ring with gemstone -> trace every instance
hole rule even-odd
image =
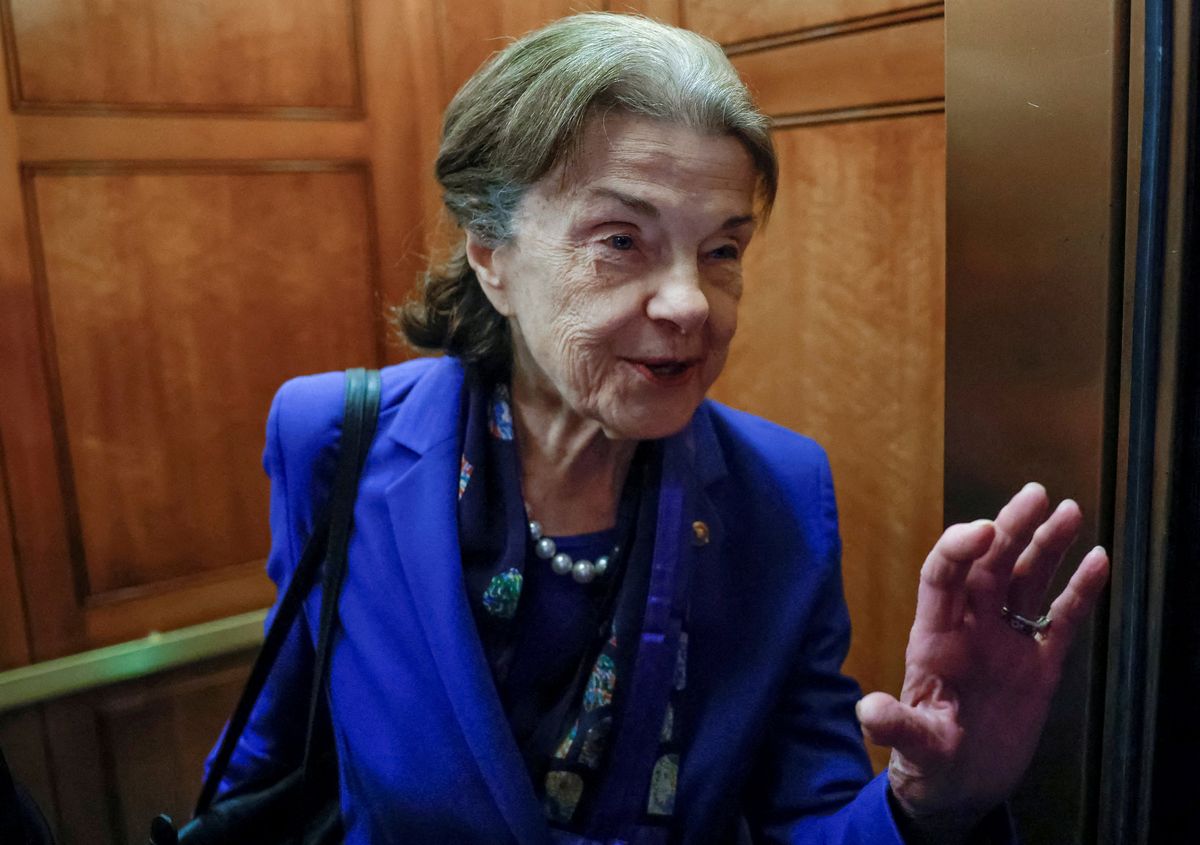
[[[1051,625],[1050,615],[1043,615],[1035,621],[1010,610],[1007,606],[1002,606],[1001,615],[1012,629],[1022,634],[1036,638],[1039,635],[1044,635]]]

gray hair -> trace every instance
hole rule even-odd
[[[702,131],[730,135],[743,143],[757,171],[759,200],[764,217],[769,213],[777,188],[777,162],[766,119],[718,45],[700,35],[638,16],[607,13],[586,13],[560,19],[519,39],[486,62],[458,92],[446,110],[436,172],[446,207],[460,226],[488,246],[497,247],[513,238],[513,217],[528,188],[560,165],[568,171],[579,153],[588,118],[609,111],[648,117]],[[511,338],[507,320],[491,307],[466,259],[465,244],[461,242],[449,260],[426,271],[417,298],[397,310],[396,323],[411,345],[459,356],[471,371],[491,379],[507,379],[511,362]]]

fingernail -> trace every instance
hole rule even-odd
[[[1107,555],[1105,548],[1101,545],[1097,545],[1092,549],[1092,553],[1098,551]]]

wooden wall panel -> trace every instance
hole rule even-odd
[[[912,0],[802,0],[758,0],[748,3],[731,3],[726,0],[682,0],[684,25],[726,45],[830,24],[839,24],[852,20],[916,7],[941,6]]]
[[[442,73],[437,23],[438,8],[427,0],[364,0],[363,11],[364,54],[371,72],[365,77],[368,112],[365,123],[374,189],[373,195],[382,304],[393,305],[407,299],[427,259],[426,234],[437,218],[440,200],[433,173],[442,115]],[[406,346],[397,342],[388,349],[388,361],[399,361],[413,354]]]
[[[25,216],[21,198],[18,128],[16,119],[8,109],[0,108],[0,425],[0,498],[5,499],[0,517],[0,541],[0,670],[28,663],[33,656],[27,630],[24,597],[20,589],[22,573],[16,543],[20,525],[12,508],[11,485],[16,479],[13,470],[24,464],[30,448],[49,444],[48,416],[36,412],[29,398],[39,396],[41,386],[36,323]],[[29,407],[28,424],[17,426],[9,425],[14,408]]]
[[[60,845],[142,845],[148,837],[148,820],[162,811],[177,819],[189,819],[203,776],[203,762],[232,710],[249,670],[250,655],[235,655],[173,672],[56,701],[44,706],[48,743],[57,786],[61,824]]]
[[[27,664],[30,658],[27,636],[27,621],[15,551],[8,497],[8,484],[3,465],[4,455],[3,443],[0,441],[0,671]]]
[[[681,25],[682,9],[685,0],[607,0],[604,10],[613,12],[638,14],[677,26]]]
[[[110,791],[121,798],[116,814],[120,829],[125,832],[124,842],[141,843],[149,819],[162,811],[177,819],[190,818],[203,774],[203,763],[235,704],[248,672],[248,664],[240,660],[197,673],[194,668],[178,675],[163,677],[103,698],[94,709],[104,758],[109,761]]]
[[[944,116],[929,115],[783,129],[775,134],[784,179],[772,220],[748,253],[740,326],[726,370],[712,395],[816,438],[829,451],[840,508],[845,585],[854,629],[846,670],[867,688],[899,692],[904,670],[904,648],[913,616],[919,566],[941,530],[944,360]],[[875,759],[880,765],[886,756],[876,748]]]
[[[140,115],[135,119],[118,115],[90,116],[53,114],[21,115],[18,126],[18,139],[23,159],[30,161],[65,160],[105,161],[120,160],[189,160],[201,152],[206,159],[366,159],[372,138],[364,121],[325,121],[297,122],[247,116],[227,116],[198,119],[195,115]]]
[[[734,55],[733,63],[753,91],[761,109],[775,117],[897,103],[935,100],[940,102],[944,95],[943,61],[944,39],[944,19],[938,17],[882,28],[853,32],[837,37],[801,41],[773,49]]]
[[[445,0],[438,4],[440,13],[440,43],[442,48],[444,83],[442,109],[454,94],[488,56],[502,49],[515,38],[537,27],[574,12],[597,11],[604,8],[603,0],[500,0],[481,4],[471,0]]]
[[[357,39],[357,0],[277,0],[249,3],[238,0],[207,0],[203,3],[182,4],[168,0],[128,0],[120,4],[92,3],[81,0],[7,0],[11,98],[18,109],[148,109],[174,111],[257,111],[284,108],[302,108],[356,113],[361,104]]]
[[[318,165],[308,172],[177,172],[122,168],[114,172],[33,168],[28,181],[36,209],[42,261],[48,349],[61,397],[62,427],[58,456],[78,514],[80,592],[84,597],[235,565],[265,554],[267,485],[256,460],[267,400],[283,378],[345,361],[375,361],[376,339],[360,330],[374,322],[367,188],[363,169],[325,171]]]

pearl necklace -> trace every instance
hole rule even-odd
[[[568,554],[558,551],[556,542],[551,538],[544,536],[542,526],[538,521],[531,519],[528,523],[528,530],[535,544],[535,552],[538,557],[551,562],[551,569],[558,575],[570,575],[577,583],[586,584],[603,575],[607,572],[612,560],[619,553],[619,546],[615,546],[610,554],[599,556],[594,563],[587,560],[575,560]]]

